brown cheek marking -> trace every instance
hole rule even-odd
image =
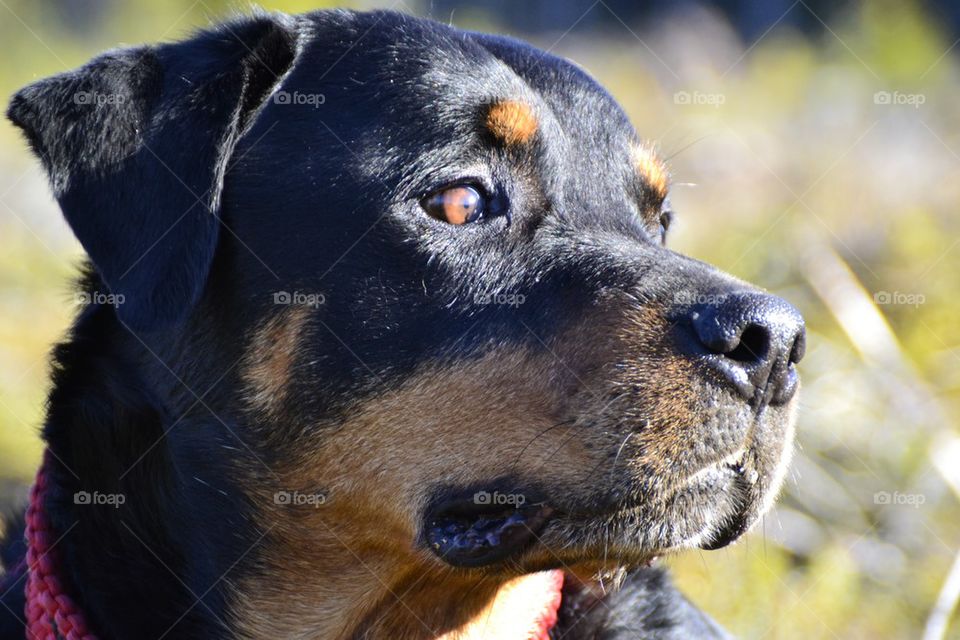
[[[701,375],[687,358],[677,355],[670,339],[671,324],[664,318],[665,309],[653,302],[637,308],[632,300],[611,302],[615,309],[594,325],[583,328],[584,335],[592,336],[592,350],[609,364],[595,379],[605,392],[600,399],[582,395],[574,405],[596,425],[604,425],[603,431],[609,431],[616,440],[612,445],[615,451],[623,447],[620,464],[633,468],[638,475],[663,474],[665,478],[675,476],[675,464],[681,461],[691,442],[701,435],[695,430],[703,421],[697,402],[700,397],[696,387]],[[609,448],[611,443],[607,441],[599,445]]]
[[[244,359],[242,374],[247,400],[251,408],[258,410],[269,416],[276,416],[282,407],[286,397],[297,350],[302,341],[302,333],[308,317],[309,308],[301,306],[291,306],[269,320],[255,333]]]
[[[640,144],[633,146],[633,164],[645,183],[653,192],[658,199],[663,199],[667,195],[669,184],[669,172],[665,164],[659,157],[651,146]]]
[[[516,101],[503,101],[491,105],[486,117],[486,126],[493,136],[502,142],[508,145],[526,144],[531,141],[538,128],[538,121],[531,107],[527,103]]]
[[[634,431],[630,448],[639,458],[621,463],[670,476],[670,465],[688,448],[691,425],[699,424],[691,380],[695,373],[686,361],[672,354],[663,310],[650,305],[625,314],[623,304],[602,318],[596,316],[554,342],[550,350],[499,349],[472,361],[430,366],[357,406],[335,425],[298,425],[302,434],[296,459],[271,465],[279,478],[266,473],[247,482],[256,507],[255,522],[267,534],[252,554],[260,573],[236,585],[233,609],[242,637],[424,637],[423,620],[439,635],[461,627],[482,612],[509,576],[485,579],[450,570],[416,545],[422,511],[433,487],[444,484],[480,484],[502,476],[549,478],[559,491],[589,496],[626,434]],[[328,500],[318,507],[278,505],[273,500],[274,491],[311,492],[322,488]],[[254,358],[260,398],[270,399],[278,371],[290,369],[281,359],[268,366],[261,358]],[[282,342],[284,322],[263,328],[261,344]],[[627,403],[608,407],[611,398],[624,396]],[[574,414],[578,423],[554,428]],[[403,605],[391,594],[402,594]]]
[[[538,478],[551,469],[564,469],[563,478],[581,486],[598,463],[597,453],[588,451],[569,429],[551,429],[559,421],[553,412],[563,403],[564,370],[550,354],[509,348],[472,361],[425,368],[394,389],[385,391],[358,406],[334,428],[304,426],[299,458],[272,466],[280,479],[267,475],[248,482],[257,511],[255,518],[261,531],[269,531],[255,553],[262,576],[237,585],[234,609],[245,638],[267,638],[312,633],[311,637],[354,637],[357,629],[369,631],[369,637],[422,637],[421,618],[441,634],[465,623],[488,603],[497,580],[476,584],[477,577],[450,570],[414,544],[421,524],[419,518],[430,491],[439,484],[480,483],[515,472]],[[276,505],[274,491],[310,491],[324,489],[329,499],[319,507]],[[399,606],[390,591],[405,595]]]
[[[633,403],[641,410],[647,425],[636,433],[637,442],[643,453],[634,464],[648,467],[658,473],[668,474],[689,446],[691,439],[701,436],[695,432],[702,419],[694,407],[697,394],[694,388],[694,381],[700,378],[690,360],[677,355],[669,342],[670,324],[663,317],[663,311],[650,304],[642,308],[628,313],[626,322],[621,324],[619,332],[622,353],[634,354],[626,381],[634,387]]]

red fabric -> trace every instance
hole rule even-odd
[[[52,529],[43,507],[48,485],[47,470],[50,465],[50,452],[46,452],[31,492],[26,518],[27,561],[26,606],[26,639],[31,640],[96,640],[96,636],[90,632],[84,615],[65,591],[63,583],[59,577],[60,569],[59,555],[55,547],[58,537]]]

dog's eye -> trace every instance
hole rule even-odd
[[[451,224],[462,225],[480,220],[484,215],[487,203],[484,195],[476,187],[469,185],[458,185],[444,189],[426,197],[421,203],[424,209],[431,217]]]
[[[659,228],[661,243],[665,243],[667,233],[673,220],[673,212],[668,208],[664,207],[661,211],[659,218]]]

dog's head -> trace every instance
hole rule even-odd
[[[190,388],[214,388],[203,404],[236,428],[251,456],[233,471],[267,537],[254,554],[256,567],[296,574],[298,587],[324,579],[351,554],[374,567],[392,585],[417,572],[498,575],[562,566],[592,570],[640,564],[674,548],[720,548],[742,535],[768,506],[781,484],[790,448],[804,322],[789,303],[665,247],[670,218],[668,171],[651,147],[642,142],[615,101],[577,66],[513,40],[482,35],[392,13],[323,12],[298,18],[264,16],[236,22],[183,43],[108,53],[77,71],[40,82],[17,94],[9,111],[46,165],[65,215],[87,251],[123,325]],[[173,416],[195,404],[190,394],[158,391]]]

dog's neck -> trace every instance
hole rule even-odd
[[[63,584],[89,620],[91,629],[100,637],[227,637],[229,568],[253,542],[241,525],[246,515],[243,494],[226,483],[225,457],[215,452],[226,439],[196,416],[172,419],[155,395],[156,383],[146,384],[140,364],[144,359],[126,331],[116,325],[109,310],[90,308],[72,328],[70,340],[54,348],[52,382],[43,434],[52,460],[46,472],[50,487],[42,506],[57,540]]]

